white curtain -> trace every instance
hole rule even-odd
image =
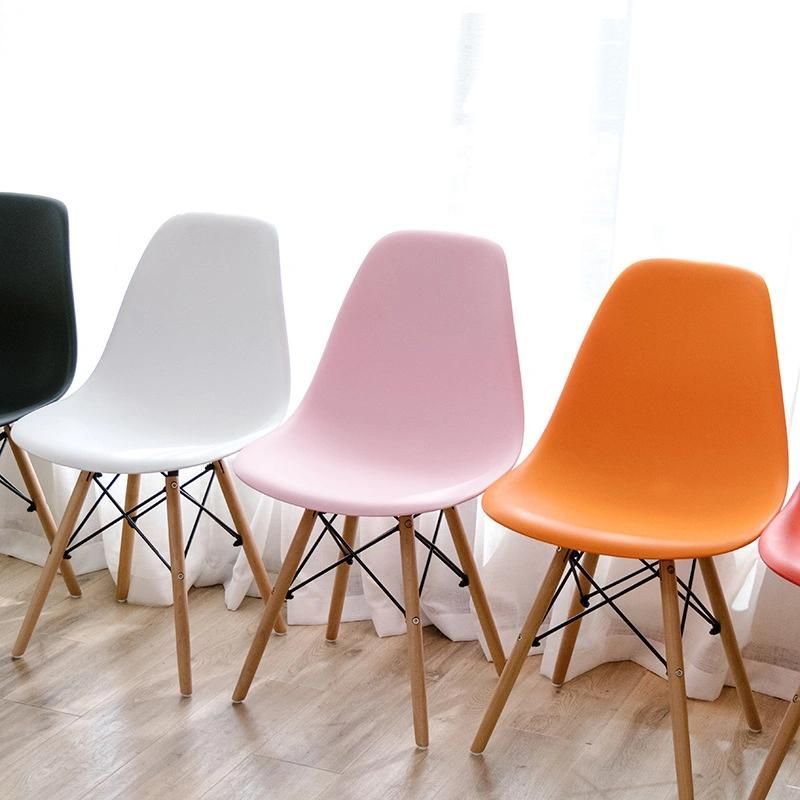
[[[403,228],[451,229],[487,236],[501,243],[508,256],[526,398],[526,450],[536,443],[592,314],[614,275],[635,259],[660,255],[726,261],[760,271],[773,292],[788,410],[793,405],[800,353],[795,313],[798,217],[797,13],[792,2],[574,0],[507,3],[291,3],[151,1],[125,3],[0,0],[0,96],[3,112],[0,189],[54,195],[69,206],[79,338],[78,384],[98,359],[131,272],[149,237],[166,217],[189,209],[248,214],[274,222],[280,233],[295,403],[307,386],[348,283],[370,245],[386,231]],[[783,696],[792,693],[800,663],[800,591],[763,572],[753,547],[721,559],[719,566],[757,689]],[[487,523],[473,502],[463,507],[506,646],[515,638],[547,559],[547,548]],[[204,521],[195,540],[186,572],[194,583],[225,583],[227,605],[235,609],[250,586],[250,575],[225,534]],[[599,612],[584,623],[573,664],[573,674],[608,660],[631,658],[659,670],[638,641],[609,614]],[[423,603],[427,618],[453,639],[477,635],[466,593],[443,566],[434,561]],[[692,618],[686,636],[689,693],[714,698],[726,678],[718,639]],[[17,500],[0,493],[0,550],[41,563],[46,551],[35,521]],[[270,567],[276,569],[298,512],[242,492]],[[344,618],[372,618],[380,635],[401,632],[401,619],[386,598],[354,568]],[[137,542],[131,602],[169,603],[167,573],[147,549]],[[290,601],[291,622],[324,622],[329,585],[323,579]],[[78,569],[116,568],[119,533],[114,531],[75,554]],[[625,606],[646,634],[661,637],[657,599],[650,585]],[[57,517],[74,478],[70,471],[36,463]],[[388,585],[399,591],[397,544],[388,540],[367,561]],[[621,560],[602,559],[598,575],[612,580],[629,566]],[[147,530],[166,551],[163,517],[155,511]],[[362,540],[388,526],[383,520],[364,520]],[[557,636],[547,640],[543,671],[551,669]],[[0,471],[13,476],[13,467],[4,455]],[[436,518],[428,515],[421,524],[429,534]]]

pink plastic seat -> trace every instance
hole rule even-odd
[[[254,677],[282,603],[290,589],[318,518],[344,555],[336,566],[326,637],[331,642],[338,636],[350,561],[359,557],[355,550],[359,516],[397,517],[397,524],[380,537],[358,547],[359,553],[393,533],[398,533],[404,592],[403,612],[406,620],[415,739],[418,747],[428,746],[428,725],[416,552],[420,537],[413,515],[440,509],[447,522],[461,566],[462,586],[468,585],[477,616],[499,675],[506,659],[456,505],[477,495],[513,465],[520,451],[523,427],[521,386],[505,258],[499,246],[481,239],[444,233],[402,232],[385,237],[369,252],[344,301],[313,382],[295,414],[282,426],[242,450],[234,466],[242,481],[271,497],[305,508],[232,696],[235,702],[243,702]],[[343,533],[334,530],[326,513],[345,516]]]
[[[356,516],[396,516],[447,508],[476,496],[514,464],[520,450],[523,427],[522,396],[505,258],[499,245],[467,236],[405,231],[384,237],[368,254],[345,299],[312,384],[294,415],[284,424],[240,452],[234,470],[244,482],[266,495],[304,508]]]
[[[768,567],[782,577],[796,585],[800,585],[800,486],[798,486],[785,506],[773,519],[759,538],[759,553]]]

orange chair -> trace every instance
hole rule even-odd
[[[580,624],[592,598],[600,598],[633,627],[616,602],[611,586],[599,587],[593,576],[598,554],[639,559],[642,566],[629,576],[646,575],[638,584],[660,578],[667,659],[636,631],[667,668],[679,798],[692,798],[693,786],[681,636],[681,599],[684,619],[690,607],[706,618],[721,637],[749,726],[760,731],[761,725],[712,556],[734,550],[755,540],[780,507],[787,484],[787,443],[779,372],[768,291],[762,278],[748,271],[718,265],[669,260],[651,260],[635,264],[620,275],[601,304],[582,345],[552,417],[537,446],[524,462],[494,483],[484,495],[483,506],[489,516],[511,530],[556,546],[556,552],[474,739],[472,753],[482,754],[533,642],[554,631],[537,633],[554,599],[573,575],[579,583],[565,627],[553,681],[563,683]],[[695,561],[688,584],[676,576],[675,559],[698,559],[714,615],[692,590]]]

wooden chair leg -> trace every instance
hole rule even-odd
[[[770,789],[800,726],[800,686],[792,699],[787,710],[780,727],[749,796],[749,800],[764,800],[767,796]]]
[[[27,452],[18,447],[12,439],[10,426],[5,426],[5,433],[14,458],[46,537],[52,548],[56,536],[57,527]],[[77,598],[82,594],[80,586],[71,564],[68,560],[62,560],[60,564],[60,572],[70,596]]]
[[[532,645],[533,640],[543,621],[549,604],[565,568],[571,551],[565,548],[557,548],[550,563],[541,586],[503,671],[477,731],[470,749],[474,755],[481,754],[487,745]]]
[[[674,560],[662,560],[660,564],[660,580],[668,675],[674,751],[679,800],[693,800],[693,781],[684,670],[680,617]]]
[[[179,478],[177,470],[166,474],[166,494],[173,605],[179,683],[180,693],[187,697],[192,694],[191,653],[188,608],[188,594],[185,581],[185,567]]]
[[[407,639],[407,644],[415,740],[418,748],[427,749],[429,742],[427,702],[424,666],[423,635],[420,613],[419,586],[415,545],[414,522],[412,516],[401,516],[399,520],[399,530]]]
[[[581,625],[583,619],[579,619],[566,627],[563,631],[551,682],[557,687],[562,686],[565,681]],[[590,583],[587,577],[581,573],[578,579],[580,591],[576,587],[573,594],[567,617],[571,618],[581,612],[584,608],[581,602],[581,597],[589,591]],[[589,575],[593,578],[599,558],[599,554],[586,553],[583,557],[583,567]]]
[[[244,552],[264,603],[267,604],[272,591],[267,571],[252,535],[251,528],[234,483],[230,471],[221,459],[213,464],[214,470],[235,528],[241,539]],[[275,634],[280,635],[286,635],[287,627],[282,615],[278,614],[275,624]]]
[[[116,589],[116,598],[118,602],[127,602],[130,585],[132,559],[134,547],[135,533],[128,523],[127,519],[123,519],[120,545],[119,562]],[[135,507],[138,502],[141,479],[140,474],[129,474],[127,480],[124,510],[129,511]]]
[[[317,517],[317,511],[306,510],[302,516],[277,578],[276,583],[264,610],[256,633],[240,673],[232,698],[234,703],[242,702],[246,697],[259,665],[280,611],[304,552]]]
[[[447,522],[461,566],[468,578],[468,585],[475,611],[484,636],[498,676],[502,674],[506,661],[499,635],[484,588],[473,552],[467,539],[459,513],[454,506],[444,510]]]
[[[92,481],[93,473],[84,471],[80,473],[55,536],[49,555],[38,580],[34,593],[12,650],[12,657],[19,658],[24,654],[43,607],[67,545],[70,536],[74,528]]]
[[[720,634],[739,698],[742,705],[747,723],[750,729],[755,732],[762,731],[762,726],[742,657],[727,604],[713,559],[709,557],[699,560],[702,573],[714,614],[720,625]]]
[[[326,634],[326,641],[335,642],[338,636],[347,589],[350,567],[349,562],[342,562],[336,569],[330,604]],[[342,537],[349,547],[353,547],[356,539],[358,524],[358,517],[347,516],[344,524]]]

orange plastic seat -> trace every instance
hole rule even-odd
[[[652,260],[635,264],[620,275],[601,304],[577,356],[554,413],[540,441],[526,460],[487,490],[482,506],[494,520],[517,532],[567,548],[622,557],[665,559],[698,558],[732,551],[756,539],[781,505],[787,482],[787,444],[780,381],[768,290],[761,277],[745,270],[686,261]]]
[[[529,458],[494,483],[484,495],[483,506],[489,516],[514,531],[557,546],[542,583],[473,741],[472,753],[483,753],[533,642],[563,628],[552,680],[558,686],[564,682],[583,615],[590,612],[591,597],[599,597],[626,622],[667,668],[679,800],[694,797],[682,644],[681,602],[703,616],[721,638],[749,727],[760,731],[761,725],[713,557],[754,541],[780,508],[787,484],[787,443],[779,372],[769,296],[765,282],[755,273],[720,265],[662,259],[639,262],[623,272],[610,289],[588,331],[549,424]],[[593,578],[599,554],[646,560],[644,566],[623,580],[647,573],[633,588],[654,579],[660,583],[665,644],[651,644],[615,604],[607,590],[621,581],[602,587]],[[570,572],[577,582],[567,620],[544,632],[539,629],[555,599],[569,582]],[[698,559],[713,613],[678,575],[674,559]]]

